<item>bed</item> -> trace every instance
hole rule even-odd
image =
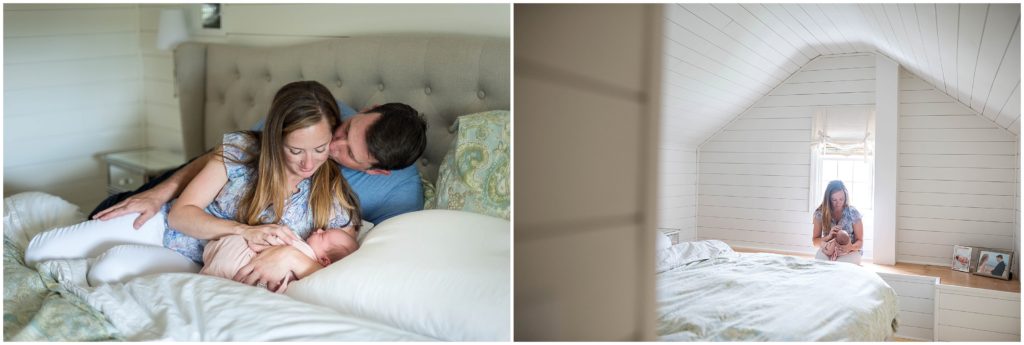
[[[881,341],[891,337],[897,326],[897,297],[894,290],[875,274],[852,264],[818,261],[767,253],[737,253],[722,241],[708,240],[681,243],[659,250],[657,274],[658,323],[657,333],[663,341]]]
[[[357,109],[386,102],[403,102],[419,110],[428,122],[428,147],[417,165],[429,197],[427,210],[401,215],[378,224],[360,238],[361,248],[350,256],[290,286],[284,295],[214,277],[183,273],[142,276],[124,283],[93,287],[83,282],[88,260],[52,260],[29,268],[23,261],[25,245],[38,232],[84,220],[78,207],[54,196],[32,191],[4,198],[4,340],[60,340],[83,341],[116,340],[240,341],[348,340],[369,341],[510,341],[510,239],[508,174],[510,78],[509,39],[447,35],[439,36],[393,36],[342,38],[287,47],[249,47],[219,44],[184,43],[175,50],[175,71],[186,155],[192,157],[219,143],[223,132],[249,128],[264,115],[277,88],[295,80],[317,80],[329,88],[336,98]],[[472,171],[461,170],[464,144],[491,150],[488,161],[476,161]]]

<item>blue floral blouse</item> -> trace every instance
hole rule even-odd
[[[239,148],[246,148],[252,151],[259,151],[255,139],[240,132],[224,134],[224,155],[228,181],[211,204],[204,208],[206,212],[218,218],[236,220],[240,201],[247,189],[252,186],[255,179],[255,169],[232,161],[232,159],[240,161],[247,159],[249,155]],[[307,178],[298,183],[298,191],[287,198],[284,213],[278,223],[287,226],[302,239],[306,239],[313,231],[313,216],[309,205],[311,181]],[[201,265],[205,243],[209,241],[197,239],[171,228],[166,222],[166,216],[174,200],[162,208],[165,218],[164,246],[180,253],[195,262]],[[333,215],[327,228],[343,228],[349,224],[350,218],[346,210],[341,206],[340,201],[335,201]],[[260,216],[263,225],[269,223],[274,217],[273,207],[268,207]]]
[[[827,236],[830,230],[833,225],[838,225],[842,227],[850,236],[852,243],[857,241],[853,226],[856,222],[862,219],[861,213],[853,206],[847,206],[844,210],[842,217],[837,224],[830,219],[828,221],[822,220],[822,213],[820,210],[816,210],[814,216],[814,220],[821,220],[822,228],[821,226],[822,237]]]

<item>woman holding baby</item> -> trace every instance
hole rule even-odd
[[[304,244],[303,240],[309,240],[305,252],[309,259],[287,267],[293,273],[283,281],[244,281],[276,291],[289,280],[300,279],[353,251],[358,246],[354,240],[361,223],[358,200],[336,164],[328,163],[328,152],[334,130],[339,124],[339,111],[332,95],[324,86],[314,81],[301,81],[285,85],[275,94],[263,132],[236,132],[225,134],[222,145],[176,200],[167,203],[159,213],[137,229],[133,228],[134,213],[104,221],[94,220],[42,233],[33,238],[26,251],[26,262],[30,264],[53,259],[89,259],[88,281],[92,285],[119,282],[144,274],[174,272],[199,272],[204,264],[209,265],[214,253],[204,253],[204,249],[221,248],[221,258],[229,261],[218,267],[239,267],[246,264],[238,259],[241,254],[249,258],[273,246]],[[237,246],[213,245],[231,239]],[[229,278],[232,272],[218,274]]]
[[[835,180],[828,183],[822,202],[814,213],[812,240],[815,247],[819,249],[816,255],[817,259],[852,263],[860,265],[863,254],[863,225],[861,220],[862,216],[853,206],[849,205],[848,192],[842,181]]]

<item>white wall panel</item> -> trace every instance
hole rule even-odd
[[[939,285],[936,290],[935,326],[936,340],[941,341],[1020,341],[1021,310],[1020,303],[1020,292],[1015,293],[991,290],[944,285]]]
[[[934,295],[938,281],[937,277],[912,276],[879,272],[879,276],[897,292],[899,309],[897,317],[899,325],[895,337],[930,341],[934,339],[933,329],[934,325],[934,312],[935,308]]]
[[[58,196],[78,205],[83,212],[89,212],[106,194],[105,168],[99,156],[104,153],[145,147],[145,135],[141,87],[141,61],[138,44],[138,6],[131,4],[92,5],[88,4],[26,4],[4,6],[4,196],[26,191],[41,191]]]
[[[695,239],[697,187],[696,150],[670,144],[665,140],[667,136],[663,130],[662,139],[662,146],[659,150],[660,157],[658,202],[659,208],[657,224],[658,228],[679,229],[679,241],[691,241]]]
[[[951,259],[953,245],[960,245],[1012,249],[1019,227],[1017,223],[1018,159],[1019,148],[1015,136],[975,111],[944,95],[929,94],[929,103],[919,103],[922,92],[935,90],[909,90],[901,85],[900,98],[900,124],[901,128],[898,219],[897,224],[897,260],[938,265],[946,265]],[[917,80],[915,76],[909,75],[905,80]]]
[[[874,54],[849,54],[816,58],[781,85],[700,147],[697,237],[719,239],[736,246],[799,252],[813,252],[810,239],[812,216],[809,210],[810,162],[812,115],[823,106],[855,104],[874,104]],[[790,94],[812,90],[815,94]],[[788,95],[776,95],[777,91]]]

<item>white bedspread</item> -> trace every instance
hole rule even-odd
[[[897,309],[897,297],[893,289],[874,273],[852,264],[818,261],[773,254],[735,253],[719,240],[681,243],[659,252],[657,291],[659,308],[658,333],[662,340],[683,341],[881,341],[892,335]]]
[[[385,325],[337,312],[328,308],[298,301],[286,296],[216,277],[184,273],[151,275],[133,279],[126,283],[90,287],[84,282],[88,268],[86,259],[72,260],[54,260],[40,263],[36,268],[42,275],[52,277],[66,290],[80,297],[110,320],[125,340],[230,341],[356,340],[361,341],[428,341],[433,339]],[[33,235],[54,226],[71,224],[82,219],[76,208],[59,198],[40,193],[26,193],[5,198],[4,233],[24,246]]]
[[[328,308],[297,301],[286,296],[215,277],[181,273],[153,275],[134,279],[125,284],[104,285],[84,294],[88,303],[105,314],[126,338],[133,340],[166,339],[197,341],[285,341],[310,340],[404,341],[431,339],[369,321],[338,313]]]

